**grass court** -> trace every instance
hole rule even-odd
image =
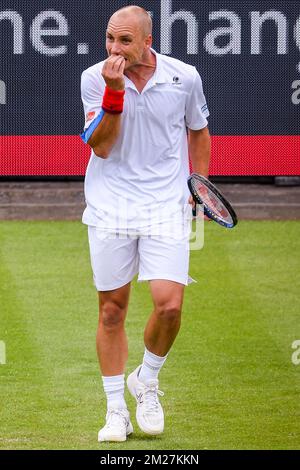
[[[153,438],[140,432],[135,420],[135,402],[126,390],[127,402],[132,415],[134,434],[124,443],[97,443],[97,431],[104,423],[106,405],[96,357],[95,336],[97,321],[97,295],[92,282],[86,227],[79,222],[17,222],[0,222],[0,340],[6,344],[6,364],[0,365],[0,449],[179,449],[300,449],[300,410],[299,405],[300,383],[300,366],[292,363],[292,343],[300,337],[300,221],[241,221],[234,230],[226,230],[214,223],[206,223],[204,249],[191,252],[190,275],[199,281],[186,289],[181,330],[160,376],[160,389],[166,393],[161,400],[165,413],[165,433]],[[127,320],[129,354],[126,375],[140,363],[143,353],[143,329],[152,306],[147,283],[134,282]]]

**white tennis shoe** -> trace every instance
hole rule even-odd
[[[106,416],[106,423],[104,427],[99,431],[98,436],[98,442],[108,441],[112,441],[119,442],[126,441],[127,436],[133,432],[133,427],[130,421],[129,413],[127,409],[108,409]]]
[[[127,384],[130,394],[136,399],[137,403],[136,416],[137,422],[141,430],[146,433],[152,435],[156,435],[162,433],[164,429],[164,415],[163,410],[158,398],[158,395],[163,396],[164,394],[162,391],[158,390],[158,380],[154,379],[148,382],[147,385],[141,382],[138,378],[138,373],[141,367],[141,365],[127,377]]]

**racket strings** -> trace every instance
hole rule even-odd
[[[204,213],[221,225],[230,228],[234,227],[237,223],[237,217],[230,203],[207,178],[196,173],[192,173],[188,178],[187,182],[191,193],[195,201],[203,206]]]
[[[226,221],[231,222],[232,218],[229,213],[225,206],[223,204],[208,187],[198,183],[196,189],[196,191],[202,201],[204,205],[211,208],[210,212],[213,211],[221,218]]]

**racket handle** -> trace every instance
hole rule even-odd
[[[192,208],[192,213],[193,217],[197,217],[199,209],[200,211],[199,206],[201,208],[202,206],[202,212],[203,210],[204,215],[207,215],[209,218],[209,215],[208,215],[205,207],[197,203],[196,202],[195,207]]]

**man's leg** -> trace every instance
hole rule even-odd
[[[150,285],[151,293],[154,305],[154,310],[147,323],[144,334],[144,340],[146,348],[154,354],[161,357],[166,356],[170,349],[177,335],[180,328],[181,318],[181,312],[185,285],[171,281],[158,279],[150,281]]]
[[[95,227],[88,227],[91,262],[93,271],[94,283],[99,294],[99,322],[97,332],[96,343],[103,384],[107,399],[106,425],[98,432],[98,441],[126,441],[126,436],[133,431],[124,397],[125,374],[124,374],[128,351],[124,324],[128,306],[131,281],[137,272],[138,262],[137,239],[122,238],[103,232]]]
[[[154,306],[154,310],[147,323],[144,334],[145,351],[142,366],[139,372],[139,379],[145,383],[151,380],[158,379],[158,375],[167,357],[167,355],[177,335],[180,328],[181,318],[181,312],[185,285],[176,282],[165,280],[151,280],[150,287]]]
[[[110,291],[99,292],[99,320],[96,339],[97,352],[101,371],[103,376],[112,376],[124,374],[126,361],[128,356],[128,347],[124,324],[128,306],[130,290],[130,282],[123,287]]]
[[[184,294],[184,289],[188,281],[189,259],[189,240],[187,236],[180,238],[178,234],[178,237],[171,238],[159,236],[140,240],[139,250],[140,254],[140,263],[139,280],[144,281],[148,279],[154,306],[154,310],[147,323],[144,334],[145,345],[147,349],[158,356],[164,357],[170,349],[175,339],[180,327],[181,317],[181,312]],[[167,224],[167,233],[169,228]]]
[[[145,350],[142,364],[128,376],[127,383],[130,393],[136,398],[137,406],[136,416],[140,428],[145,432],[151,434],[158,434],[164,431],[164,413],[157,397],[163,393],[158,390],[158,374],[176,337],[180,327],[184,288],[188,281],[189,257],[189,242],[188,237],[180,233],[169,238],[166,233],[170,233],[170,227],[166,226],[165,236],[154,236],[140,240],[139,249],[140,258],[139,281],[149,281],[154,309],[147,323],[144,334]]]
[[[133,373],[129,375],[127,382],[130,393],[136,398],[137,402],[136,418],[140,428],[146,433],[155,435],[163,432],[164,426],[164,414],[157,395],[164,395],[158,388],[158,374],[166,359],[169,351],[176,337],[180,327],[182,302],[183,304],[184,285],[176,282],[165,280],[151,280],[150,285],[154,306],[154,311],[149,319],[144,332],[145,351],[142,365],[137,368]]]
[[[96,339],[97,352],[102,376],[104,390],[107,398],[107,408],[106,423],[104,427],[98,432],[98,441],[122,441],[126,440],[126,436],[133,431],[124,397],[125,375],[125,366],[128,354],[128,348],[127,339],[124,326],[128,305],[130,289],[130,282],[123,287],[110,291],[99,292],[99,320]]]

